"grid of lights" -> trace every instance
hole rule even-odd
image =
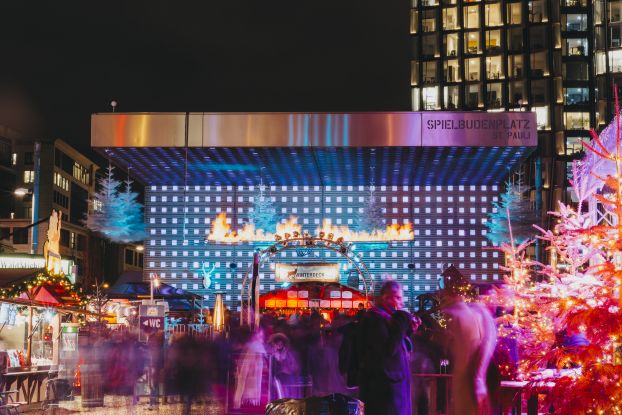
[[[500,278],[499,265],[502,260],[498,252],[481,249],[489,245],[485,237],[485,220],[499,192],[498,186],[376,186],[377,196],[384,208],[386,224],[412,224],[415,239],[411,241],[388,242],[385,249],[368,251],[357,249],[368,267],[373,282],[388,278],[398,279],[403,285],[408,302],[414,307],[414,297],[421,293],[436,290],[440,266],[453,263],[472,281],[495,281]],[[241,244],[227,245],[206,242],[205,237],[210,228],[212,219],[220,213],[227,213],[227,222],[235,229],[241,228],[247,221],[252,197],[256,194],[257,186],[188,186],[185,191],[183,186],[167,186],[146,187],[146,217],[149,235],[145,248],[145,267],[147,273],[156,272],[165,283],[203,295],[208,303],[214,300],[216,292],[224,292],[224,302],[233,309],[237,309],[243,278],[252,261],[253,253],[257,246]],[[327,219],[333,224],[355,227],[357,218],[362,212],[368,188],[364,186],[269,186],[268,191],[281,218],[297,215],[301,224],[313,229]],[[344,259],[337,253],[314,250],[304,259],[339,263],[343,270],[342,283],[348,283],[349,271]],[[273,266],[271,262],[261,269],[261,290],[266,291],[276,289]],[[295,262],[300,260],[298,250],[286,250],[275,256],[272,262]],[[202,270],[204,266],[214,267],[211,286],[207,290],[202,283]]]

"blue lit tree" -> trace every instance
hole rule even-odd
[[[272,201],[265,191],[265,187],[262,182],[259,186],[259,191],[254,195],[253,202],[253,209],[249,214],[249,221],[254,225],[256,229],[260,229],[266,232],[275,232],[277,223],[279,219]]]
[[[112,242],[123,243],[142,240],[145,236],[145,228],[142,211],[143,207],[137,200],[138,195],[131,190],[131,181],[127,180],[125,191],[121,191],[122,183],[114,178],[114,168],[110,165],[107,170],[107,174],[98,181],[99,189],[89,201],[90,209],[84,224],[89,229],[100,234]]]
[[[385,229],[385,215],[382,206],[379,202],[375,192],[375,186],[371,185],[370,188],[368,197],[366,199],[365,205],[363,209],[363,213],[360,218],[358,225],[359,229],[363,231],[372,232],[375,230],[381,230]]]
[[[130,242],[142,241],[146,237],[146,233],[143,215],[143,205],[138,200],[138,194],[131,189],[132,181],[128,178],[125,182],[125,191],[118,194],[118,197],[122,203],[125,219],[125,234],[120,236],[120,240],[125,243]]]
[[[493,212],[488,214],[488,219],[486,222],[487,232],[486,236],[488,240],[497,246],[511,241],[509,226],[511,223],[513,239],[518,244],[535,237],[536,231],[532,224],[540,222],[540,215],[532,206],[530,201],[525,194],[526,187],[522,182],[522,175],[519,174],[519,178],[515,183],[507,182],[505,192],[500,195],[500,201],[493,203]]]

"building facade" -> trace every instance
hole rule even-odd
[[[620,41],[620,1],[556,0],[509,1],[453,0],[413,0],[411,14],[412,55],[411,70],[412,106],[415,111],[456,110],[494,111],[534,111],[537,115],[539,143],[538,150],[525,167],[526,178],[537,189],[531,194],[535,204],[541,194],[543,212],[556,208],[555,200],[568,200],[571,196],[566,190],[569,163],[581,152],[580,139],[589,138],[589,128],[602,126],[613,117],[613,86],[622,70],[622,51]]]

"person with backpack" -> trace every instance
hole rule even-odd
[[[409,364],[409,356],[412,346],[409,336],[418,328],[420,321],[409,313],[401,310],[403,306],[403,295],[401,286],[397,281],[389,280],[384,283],[374,306],[365,315],[356,330],[356,358],[358,365],[358,382],[360,394],[360,399],[365,403],[365,415],[411,415],[410,373]]]

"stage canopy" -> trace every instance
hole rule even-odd
[[[272,185],[366,186],[373,182],[377,185],[404,186],[433,185],[490,185],[499,183],[537,147],[536,115],[530,112],[402,112],[396,113],[378,112],[374,113],[121,113],[93,114],[91,122],[91,145],[120,166],[131,169],[132,174],[147,185],[255,185],[262,182]]]

